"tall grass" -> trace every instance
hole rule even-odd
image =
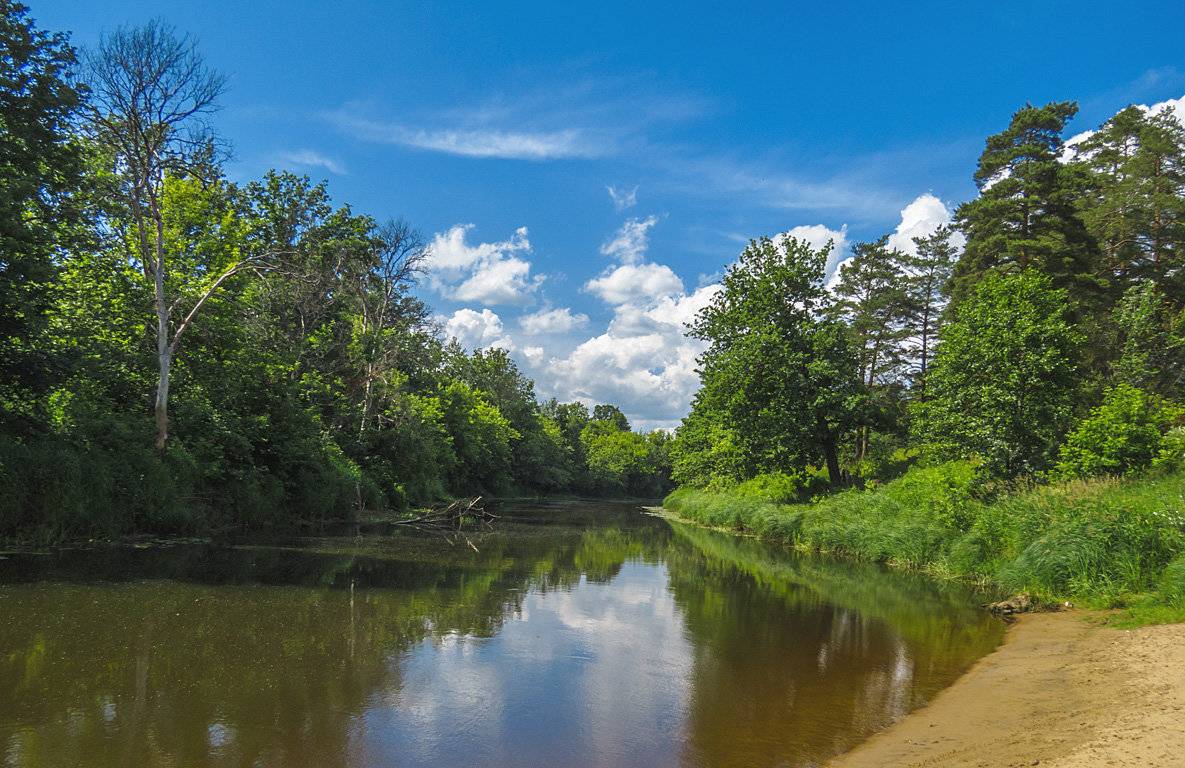
[[[938,575],[972,579],[1009,592],[1025,591],[1046,602],[1068,600],[1094,607],[1134,606],[1178,608],[1185,617],[1185,471],[1123,480],[1108,478],[1072,481],[993,494],[974,465],[967,461],[913,469],[898,479],[873,489],[845,491],[804,504],[790,504],[687,489],[676,490],[664,502],[668,510],[686,521],[783,542],[801,549],[929,571]]]

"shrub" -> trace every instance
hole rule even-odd
[[[826,471],[809,466],[804,472],[783,472],[762,474],[741,483],[730,492],[737,497],[776,504],[787,504],[806,501],[830,487]]]
[[[1060,451],[1056,467],[1057,475],[1068,478],[1108,474],[1123,475],[1149,466],[1160,450],[1163,434],[1182,413],[1182,408],[1127,384],[1120,384],[1107,390],[1103,401],[1070,435]]]
[[[1151,468],[1157,472],[1162,473],[1178,472],[1185,467],[1185,427],[1176,427],[1171,429],[1162,437],[1159,450],[1156,456],[1152,461]]]

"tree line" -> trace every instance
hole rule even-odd
[[[856,245],[830,286],[825,268],[832,246],[819,249],[789,237],[753,240],[726,274],[719,292],[688,329],[708,345],[699,362],[703,384],[671,447],[675,479],[684,486],[723,488],[764,475],[784,474],[807,494],[824,480],[832,487],[886,480],[915,462],[973,459],[993,476],[1004,478],[1122,474],[1181,456],[1185,436],[1180,429],[1185,344],[1185,130],[1174,111],[1127,107],[1090,133],[1069,142],[1066,128],[1078,109],[1072,101],[1019,108],[1004,131],[988,137],[974,176],[979,195],[957,207],[953,221],[905,250],[890,247],[888,236]]]
[[[348,519],[362,510],[397,510],[456,494],[570,493],[655,496],[665,492],[669,478],[668,437],[635,433],[616,406],[538,401],[533,384],[501,349],[470,351],[441,340],[427,308],[413,291],[428,252],[419,232],[404,220],[380,221],[333,202],[325,184],[281,170],[238,184],[225,177],[226,145],[211,124],[226,81],[204,61],[193,39],[160,22],[115,30],[89,51],[76,52],[65,35],[40,30],[22,4],[0,0],[0,402],[0,536],[43,538],[142,531],[187,532]]]

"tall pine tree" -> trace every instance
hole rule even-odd
[[[957,303],[967,296],[987,271],[1013,272],[1032,268],[1048,276],[1055,287],[1070,289],[1088,304],[1094,304],[1102,286],[1096,272],[1096,245],[1077,213],[1075,204],[1081,185],[1079,169],[1063,162],[1065,126],[1078,110],[1074,102],[1054,102],[1039,108],[1028,104],[1015,113],[1007,129],[988,138],[974,177],[981,194],[957,208],[956,221],[968,241],[956,268],[952,285],[952,300]]]

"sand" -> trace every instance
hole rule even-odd
[[[827,765],[832,768],[1047,766],[1057,768],[1104,766],[1185,767],[1185,623],[1124,630],[1101,626],[1098,616],[1074,612],[1023,615],[1008,631],[1005,643],[927,705]]]

